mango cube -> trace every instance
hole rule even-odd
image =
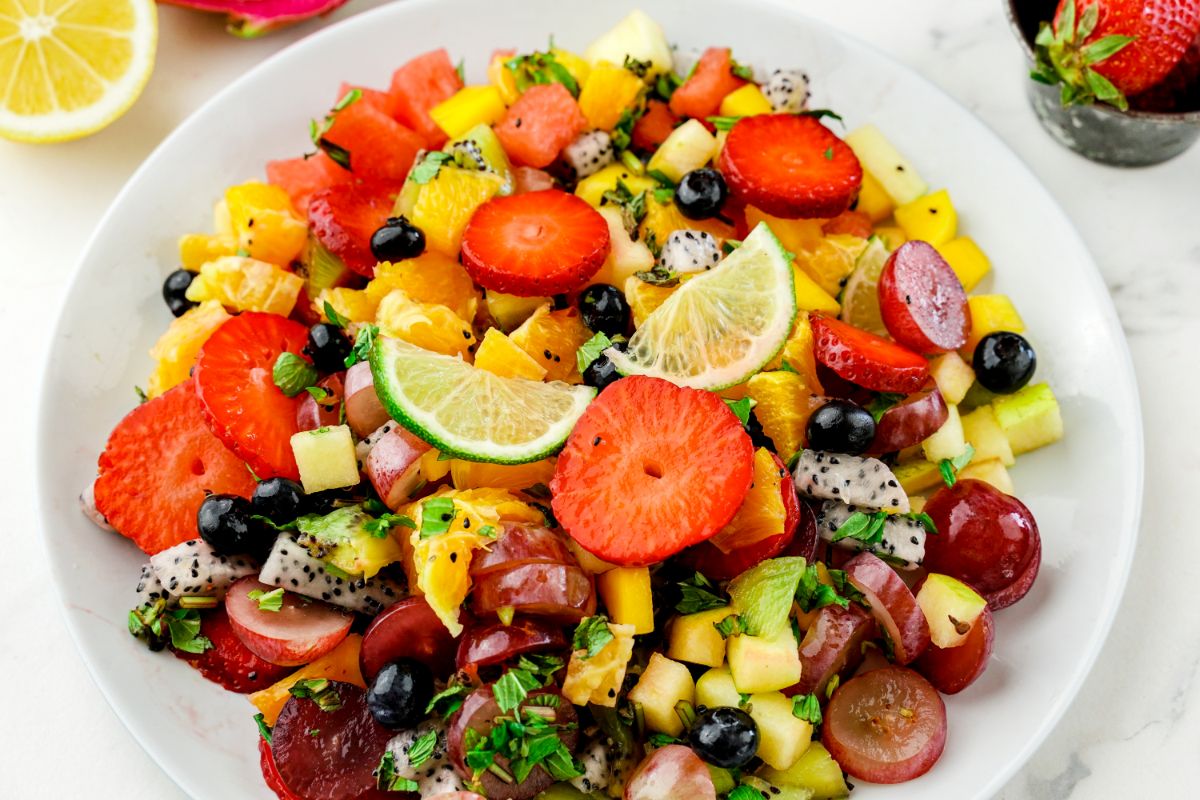
[[[798,682],[801,676],[801,664],[798,645],[789,625],[773,638],[758,637],[744,634],[731,637],[727,644],[727,655],[731,674],[739,691],[746,693],[768,692],[786,688]]]
[[[671,624],[669,633],[667,655],[674,660],[714,667],[718,667],[724,663],[726,650],[726,642],[714,626],[732,612],[728,605],[718,608],[677,617]]]
[[[869,217],[872,223],[882,222],[892,215],[895,205],[879,181],[871,173],[864,171],[862,183],[855,208]]]
[[[961,350],[965,354],[972,353],[981,339],[988,334],[997,331],[1024,332],[1025,328],[1024,322],[1008,297],[1000,294],[978,295],[967,298],[971,316],[972,326],[966,342]]]
[[[760,736],[757,756],[770,767],[776,769],[786,769],[794,764],[811,744],[813,725],[793,715],[793,700],[777,691],[752,694],[749,703],[749,714],[757,724]]]
[[[429,110],[430,117],[451,139],[460,136],[479,124],[491,125],[499,121],[505,115],[506,107],[500,91],[496,86],[490,84],[464,87],[447,99]]]
[[[894,215],[896,221],[910,240],[921,240],[935,246],[942,245],[954,238],[957,232],[957,214],[947,191],[943,189],[895,208]]]
[[[653,607],[649,570],[647,567],[618,567],[607,571],[597,577],[597,590],[609,613],[610,618],[617,623],[633,625],[635,635],[649,633],[654,630]]]
[[[964,289],[970,293],[990,270],[991,266],[988,258],[973,240],[968,237],[956,237],[936,247],[958,277]]]
[[[352,436],[348,425],[337,425],[299,432],[291,437],[291,445],[299,470],[305,494],[311,494],[328,489],[342,488],[357,485],[361,480]]]
[[[655,181],[642,175],[633,174],[624,164],[617,163],[608,166],[581,180],[576,184],[575,195],[596,208],[600,207],[604,193],[616,189],[619,181],[624,184],[634,196],[655,187]]]
[[[695,685],[687,667],[658,653],[653,653],[647,666],[629,695],[630,702],[639,703],[642,707],[646,726],[651,730],[677,737],[683,730],[683,723],[676,711],[676,705],[681,702],[695,703]]]
[[[811,800],[841,800],[850,794],[842,769],[820,742],[813,742],[800,756],[797,761],[785,770],[777,770],[769,767],[760,771],[761,777],[781,787],[808,789],[811,793]]]
[[[925,459],[904,463],[893,469],[893,473],[903,489],[910,495],[930,489],[940,484],[942,479],[938,465]]]
[[[728,94],[722,99],[719,109],[719,115],[724,116],[741,117],[773,113],[773,107],[757,85],[753,83],[748,83]]]
[[[1007,437],[1001,428],[991,405],[983,405],[961,418],[964,437],[973,447],[975,451],[973,462],[983,462],[997,458],[1005,467],[1015,463],[1015,458]]]

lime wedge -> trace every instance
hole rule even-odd
[[[840,319],[860,329],[882,336],[889,336],[882,319],[878,297],[877,284],[890,253],[881,237],[872,235],[867,246],[857,259],[854,270],[848,279],[843,291]]]
[[[501,377],[452,357],[428,351],[398,339],[380,338],[375,343],[370,360],[375,387],[390,415],[413,433],[445,453],[470,461],[516,464],[540,460],[559,450],[596,392],[590,387]]]
[[[646,318],[631,338],[626,353],[611,349],[604,352],[622,375],[638,374],[659,377],[685,387],[715,390],[741,383],[762,368],[779,352],[791,331],[797,313],[790,256],[766,225],[761,222],[735,251],[721,261],[717,267],[685,282],[659,307]]]

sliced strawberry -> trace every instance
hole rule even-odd
[[[554,162],[561,150],[588,127],[587,120],[570,92],[559,83],[531,86],[508,110],[504,118],[493,128],[509,157],[518,165],[542,168]]]
[[[281,800],[303,800],[287,787],[279,773],[270,744],[260,736],[259,743],[260,767],[266,784],[276,795]]]
[[[99,474],[94,487],[96,507],[117,530],[150,555],[196,537],[196,517],[200,504],[208,493],[228,493],[249,497],[256,486],[243,461],[210,432],[193,381],[189,380],[132,410],[114,429],[98,463]]]
[[[392,212],[395,192],[388,184],[363,183],[345,183],[330,187],[314,194],[309,202],[308,211],[309,222],[313,232],[323,246],[343,261],[348,268],[361,275],[373,277],[376,260],[370,251],[370,238],[377,229],[382,227]]]
[[[670,99],[670,110],[676,115],[696,118],[702,121],[718,113],[721,101],[727,95],[748,81],[733,74],[734,64],[730,48],[707,48],[701,56],[692,72],[684,83],[675,90]]]
[[[668,104],[660,100],[651,100],[647,102],[645,111],[636,121],[632,130],[631,139],[634,149],[644,152],[651,152],[658,148],[680,122],[680,118],[672,112]]]
[[[461,255],[463,264],[475,282],[489,290],[525,296],[544,296],[568,292],[580,287],[602,266],[611,247],[607,223],[597,211],[576,196],[554,189],[492,199],[476,210],[464,232]]]
[[[912,393],[918,391],[925,383],[929,375],[928,362],[920,356],[888,340],[845,323],[822,315],[812,315],[811,320],[814,337],[814,351],[816,359],[842,378],[858,386],[881,392]]]
[[[361,99],[334,114],[332,125],[323,138],[343,149],[347,154],[351,172],[362,179],[399,185],[405,179],[417,154],[426,144],[419,134],[392,119],[383,110]]]
[[[352,180],[352,174],[338,165],[321,151],[313,156],[267,162],[266,172],[269,183],[283,189],[289,196],[293,205],[300,214],[306,215],[311,197],[316,193],[332,186]]]
[[[611,384],[584,412],[559,457],[551,484],[553,511],[558,521],[583,548],[609,562],[625,565],[652,564],[715,535],[733,517],[749,489],[753,471],[753,445],[736,417],[715,393],[676,386],[659,378],[632,376]]]
[[[428,114],[429,110],[457,92],[463,85],[461,80],[445,49],[437,49],[416,57],[402,66],[393,74],[389,96],[397,120],[422,136],[429,147],[436,148],[446,141],[447,136]]]
[[[218,607],[202,614],[200,633],[212,643],[212,648],[198,654],[174,650],[175,655],[198,669],[203,677],[220,685],[232,692],[249,693],[268,687],[293,671],[294,667],[278,666],[260,658],[249,650],[236,635],[224,608]]]
[[[815,118],[786,114],[747,116],[738,121],[730,131],[719,160],[719,166],[734,196],[744,204],[754,206],[772,215],[787,218],[832,218],[847,210],[862,185],[862,169],[852,149]]]
[[[307,328],[281,316],[256,312],[245,312],[229,320],[214,332],[201,349],[194,372],[196,390],[211,430],[261,478],[277,476],[298,479],[299,475],[290,442],[291,436],[298,432],[297,412],[303,397],[288,398],[274,383],[272,372],[278,356],[285,351],[299,355],[307,340]]]

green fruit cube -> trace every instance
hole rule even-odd
[[[993,402],[993,408],[999,425],[1008,439],[1015,456],[1057,441],[1063,437],[1063,423],[1059,404],[1049,385],[1044,383],[1024,387],[1014,394],[997,397]]]
[[[783,787],[805,788],[813,791],[812,800],[839,800],[848,796],[850,791],[841,768],[820,742],[812,742],[795,763],[785,770],[767,768],[760,771],[760,776],[773,784]]]
[[[987,605],[986,600],[966,584],[954,578],[930,572],[915,599],[927,619],[933,644],[940,648],[950,648],[963,645],[971,627]]]
[[[685,174],[706,164],[716,155],[717,143],[714,137],[699,120],[692,119],[676,128],[660,146],[652,156],[647,165],[647,171],[660,171],[675,183],[679,182]]]

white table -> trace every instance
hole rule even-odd
[[[1021,58],[998,1],[895,3],[886,0],[808,0],[806,9],[914,66],[985,120],[1033,167],[1085,235],[1112,291],[1133,351],[1145,414],[1148,469],[1143,529],[1129,589],[1107,645],[1079,697],[1044,747],[1001,793],[1003,800],[1048,800],[1194,796],[1200,780],[1200,617],[1195,609],[1200,567],[1192,503],[1200,476],[1200,379],[1196,346],[1200,338],[1200,147],[1167,165],[1130,172],[1098,166],[1062,149],[1044,134],[1024,101]],[[5,579],[0,586],[0,671],[4,689],[0,721],[0,798],[183,798],[182,794],[136,745],[94,687],[62,624],[33,520],[32,399],[51,322],[81,248],[114,194],[149,151],[196,106],[261,59],[319,27],[317,22],[251,43],[226,36],[217,20],[164,6],[156,72],[142,100],[110,129],[79,143],[39,148],[0,142],[0,330],[9,378],[0,396],[0,415],[16,438],[16,451],[2,463]],[[334,19],[380,4],[379,0],[357,0]]]

